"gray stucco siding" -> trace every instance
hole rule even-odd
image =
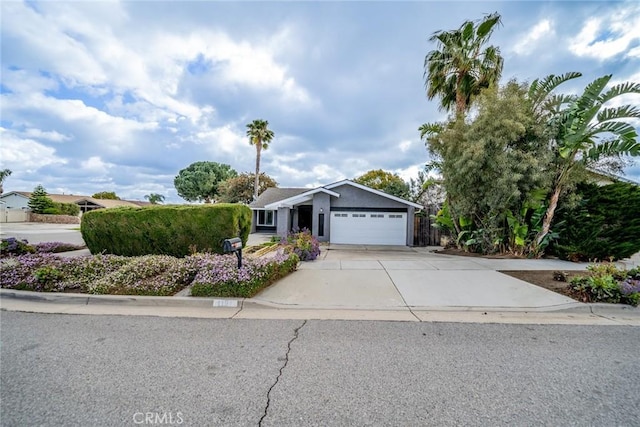
[[[356,208],[377,208],[381,209],[390,208],[402,208],[406,211],[408,205],[373,193],[359,189],[350,185],[343,185],[338,187],[332,188],[332,190],[340,194],[339,198],[333,197],[331,201],[331,207],[336,208],[345,208],[349,207]]]
[[[290,230],[290,209],[285,207],[281,208],[278,208],[277,213],[277,221],[276,226],[277,234],[281,236],[286,236]]]
[[[415,208],[406,204],[348,185],[337,186],[331,190],[340,194],[340,198],[332,197],[322,193],[322,196],[327,196],[330,202],[330,211],[337,211],[350,209],[359,210],[372,210],[392,212],[407,212],[407,230],[406,246],[413,246],[414,220]],[[320,205],[316,206],[316,200],[323,200],[323,204],[324,212],[329,212],[324,203],[325,198],[320,198],[318,193],[314,199],[314,220],[319,212]],[[325,232],[324,241],[330,241],[330,219],[327,215],[325,218]],[[317,226],[314,222],[314,227],[313,234],[317,236]]]

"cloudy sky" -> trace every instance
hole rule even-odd
[[[505,57],[504,79],[530,80],[553,73],[580,71],[585,75],[564,90],[577,92],[595,78],[612,72],[616,81],[640,81],[640,5],[636,2],[425,2],[227,2],[195,1],[75,2],[1,1],[1,41],[0,168],[14,171],[5,183],[5,191],[30,191],[41,182],[50,193],[92,194],[99,191],[114,191],[123,198],[141,199],[150,192],[164,194],[169,202],[182,202],[172,184],[176,174],[195,160],[228,163],[239,172],[254,170],[256,152],[245,137],[246,124],[257,118],[267,119],[276,137],[262,159],[261,170],[275,178],[281,186],[314,186],[356,176],[373,168],[394,171],[409,179],[429,160],[416,128],[422,123],[444,119],[435,101],[427,101],[424,93],[423,64],[425,54],[435,46],[427,40],[434,31],[458,28],[462,21],[498,11],[504,22],[491,39]],[[627,169],[627,177],[640,182],[640,164]]]

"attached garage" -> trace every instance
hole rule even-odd
[[[383,245],[406,245],[407,237],[407,213],[399,212],[384,212],[380,211],[372,212],[352,212],[331,212],[331,242],[341,244],[360,244]]]
[[[421,205],[348,180],[344,180],[335,183],[311,189],[299,188],[282,189],[278,188],[269,188],[250,205],[254,212],[254,221],[253,230],[257,232],[261,222],[261,210],[273,210],[274,226],[277,235],[284,236],[291,230],[308,228],[319,241],[340,244],[379,245],[413,245],[414,214],[416,209],[421,209]]]

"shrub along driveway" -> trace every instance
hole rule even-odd
[[[587,264],[578,264],[555,260],[515,260],[472,258],[435,254],[421,248],[332,245],[324,249],[319,260],[302,263],[297,271],[257,295],[256,300],[285,305],[314,308],[360,308],[364,309],[441,308],[476,308],[533,309],[556,308],[575,304],[574,300],[501,273],[495,270],[584,270]]]

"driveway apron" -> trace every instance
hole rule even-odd
[[[351,247],[342,244],[339,248],[325,249],[321,259],[301,263],[298,270],[257,295],[254,300],[303,308],[370,308],[396,310],[407,309],[478,309],[482,308],[531,309],[557,308],[576,303],[572,299],[495,271],[520,269],[524,270],[549,269],[582,270],[584,265],[552,260],[489,260],[437,254],[418,249],[402,247]]]

